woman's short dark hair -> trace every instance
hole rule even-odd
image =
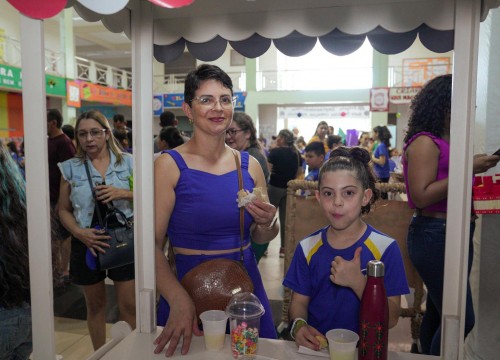
[[[231,78],[222,69],[217,66],[209,64],[202,64],[188,74],[185,81],[184,100],[187,104],[191,105],[191,102],[195,96],[195,92],[200,86],[201,82],[208,80],[215,80],[223,84],[223,86],[231,91],[231,95],[233,95],[233,86]]]
[[[249,144],[249,148],[261,148],[261,146],[257,139],[256,130],[252,118],[247,114],[243,112],[234,112],[233,116],[233,120],[238,126],[242,130],[250,133]]]

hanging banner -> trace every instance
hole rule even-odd
[[[160,95],[154,95],[153,98],[153,115],[156,116],[160,116],[163,110],[162,97],[164,96]]]
[[[181,108],[184,101],[184,93],[176,93],[174,94],[163,94],[163,108]],[[235,109],[240,109],[244,108],[244,104],[247,94],[246,92],[235,92],[234,95],[237,98],[235,106]]]
[[[375,112],[389,112],[389,87],[379,87],[377,88],[370,88],[370,111]]]
[[[67,101],[66,101],[68,106],[79,108],[81,107],[80,88],[80,83],[77,81],[72,81],[68,80],[66,85],[67,89],[67,95],[66,97]]]
[[[0,64],[0,88],[4,88],[22,91],[22,75],[21,70],[22,69],[2,64]],[[66,82],[64,78],[52,75],[45,75],[46,91],[47,95],[59,96],[64,97],[66,94]]]
[[[127,90],[111,88],[107,87],[86,82],[80,82],[80,88],[81,100],[93,102],[98,102],[116,105],[132,106],[132,92]]]
[[[325,104],[320,106],[290,107],[278,107],[279,118],[284,118],[291,119],[298,118],[310,118],[319,120],[340,119],[369,119],[370,115],[368,105],[327,105]]]
[[[390,88],[389,95],[389,101],[394,104],[403,104],[410,103],[415,96],[421,89],[421,87],[392,87],[394,88]]]

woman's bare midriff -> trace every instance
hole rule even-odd
[[[192,249],[176,247],[172,247],[175,254],[188,255],[216,255],[232,253],[241,251],[240,250],[240,248],[235,248],[223,250],[206,250]],[[244,250],[248,248],[250,245],[250,243],[243,247]]]

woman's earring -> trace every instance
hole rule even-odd
[[[190,124],[193,125],[193,121],[194,122],[192,118],[190,118],[188,119]]]

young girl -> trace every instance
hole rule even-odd
[[[315,232],[299,243],[283,283],[293,291],[289,311],[290,319],[294,319],[291,326],[290,333],[296,344],[317,350],[321,347],[317,336],[321,337],[330,329],[343,328],[358,332],[358,315],[361,299],[365,286],[366,265],[371,260],[381,260],[385,265],[385,285],[389,303],[389,328],[397,324],[400,311],[400,295],[409,292],[400,251],[396,241],[381,233],[364,222],[360,216],[369,212],[371,205],[379,198],[379,193],[375,186],[375,178],[370,169],[370,154],[365,150],[357,147],[349,148],[341,147],[332,151],[331,158],[321,167],[316,197],[330,224]]]

